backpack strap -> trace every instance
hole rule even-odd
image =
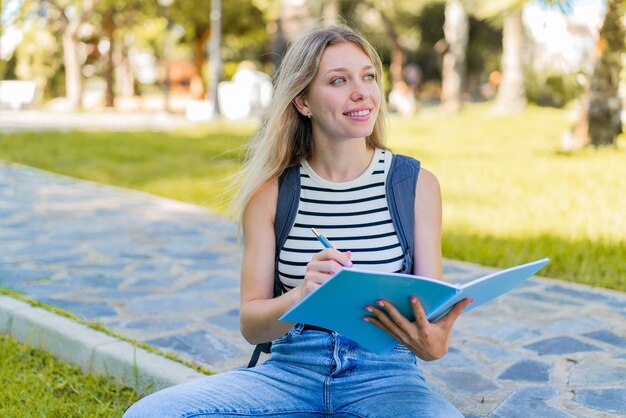
[[[278,180],[278,195],[274,226],[275,238],[275,265],[274,274],[273,297],[281,296],[282,292],[281,284],[278,275],[278,259],[280,250],[286,241],[297,214],[297,208],[299,203],[300,187],[300,175],[299,164],[286,169]],[[254,367],[257,363],[261,353],[270,353],[271,342],[264,342],[266,343],[257,344],[247,367]]]
[[[273,297],[281,296],[282,292],[281,285],[278,274],[278,260],[280,251],[287,239],[296,218],[299,201],[301,184],[300,175],[300,167],[298,165],[288,167],[278,179],[278,194],[276,211],[274,224],[275,240],[275,258],[274,281],[274,290]]]
[[[409,274],[413,274],[414,235],[415,225],[415,195],[417,179],[419,174],[420,166],[420,162],[413,158],[403,155],[394,154],[387,179],[386,184],[386,196],[391,218],[394,226],[404,254],[403,266],[401,272]]]

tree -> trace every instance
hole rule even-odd
[[[616,138],[622,131],[621,111],[622,111],[621,99],[618,92],[622,67],[622,55],[626,52],[624,23],[624,0],[609,0],[604,21],[600,31],[600,35],[597,47],[599,55],[592,74],[589,85],[588,130],[592,145],[603,146],[615,144]]]
[[[55,17],[60,26],[62,33],[63,57],[65,72],[66,97],[68,102],[68,108],[72,110],[79,108],[81,104],[83,88],[81,69],[81,60],[79,52],[79,30],[82,24],[86,22],[93,12],[96,5],[96,0],[75,0],[63,4],[58,0],[43,0],[43,3],[50,5],[57,13],[51,13],[51,17]]]
[[[469,24],[468,17],[461,0],[449,0],[446,2],[444,30],[446,45],[442,65],[442,82],[441,105],[443,110],[449,112],[457,112],[461,110],[462,106],[462,95],[466,71],[465,64],[466,51],[469,39]]]
[[[493,110],[497,113],[512,113],[521,111],[525,108],[526,102],[525,84],[522,59],[525,39],[524,28],[522,18],[522,11],[524,7],[531,0],[476,0],[475,12],[477,16],[489,19],[497,19],[503,15],[502,47],[503,45],[501,72],[502,74]],[[538,0],[548,7],[558,7],[566,11],[570,6],[571,0]]]
[[[247,0],[231,0],[221,2],[221,54],[224,60],[256,59],[263,54],[267,36],[266,26],[267,18],[256,3],[264,4],[262,0],[251,2]],[[201,75],[204,74],[207,62],[207,44],[211,34],[211,17],[210,2],[202,3],[203,7],[199,7],[198,0],[175,0],[170,7],[170,16],[173,21],[184,28],[184,40],[192,44],[194,62],[201,86],[198,93],[197,98],[205,98],[207,90],[206,79]]]

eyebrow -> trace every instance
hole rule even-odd
[[[351,71],[347,68],[343,67],[340,67],[336,68],[332,68],[328,70],[323,74],[326,75],[333,72],[339,72],[339,73],[343,72],[347,72]],[[369,65],[369,64],[363,67],[362,67],[361,71],[365,71],[367,70],[374,69],[376,68],[372,65]]]

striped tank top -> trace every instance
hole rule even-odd
[[[403,254],[387,205],[385,190],[385,183],[393,155],[388,151],[376,149],[371,163],[362,175],[352,181],[339,183],[331,182],[320,177],[313,171],[307,162],[303,161],[300,167],[301,188],[298,211],[294,224],[279,254],[278,265],[278,273],[283,291],[287,291],[299,285],[303,280],[306,270],[306,266],[314,254],[322,250],[322,246],[309,229],[314,226],[318,232],[326,236],[333,246],[342,252],[351,251],[354,267],[387,272],[398,272],[402,269]]]

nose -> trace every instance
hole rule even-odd
[[[363,100],[366,96],[366,91],[367,91],[364,83],[360,80],[353,82],[353,87],[350,98],[354,101],[358,101]]]

